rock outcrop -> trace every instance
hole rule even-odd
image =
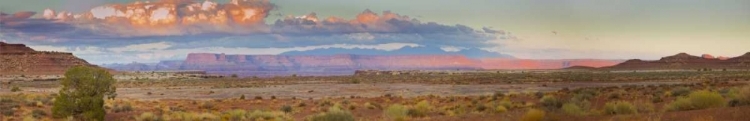
[[[81,65],[86,65],[93,66],[84,60],[76,57],[70,53],[59,52],[43,51],[36,51],[22,44],[9,44],[0,42],[0,75],[56,75],[63,74],[70,67]]]
[[[608,67],[604,67],[604,69],[619,70],[660,70],[683,69],[746,69],[750,69],[750,52],[740,56],[732,58],[706,58],[705,55],[703,57],[690,55],[685,53],[680,53],[675,55],[671,56],[664,57],[658,60],[651,61],[647,61],[636,59],[629,60],[619,64],[612,66]]]

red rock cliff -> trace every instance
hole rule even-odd
[[[86,65],[93,66],[84,60],[76,57],[69,53],[56,52],[36,51],[22,44],[9,44],[0,42],[0,75],[54,75],[63,74],[70,67],[81,65]]]

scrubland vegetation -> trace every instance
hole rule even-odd
[[[646,79],[687,81],[692,83],[663,85],[625,85],[605,87],[565,88],[554,91],[514,91],[500,90],[482,95],[426,95],[407,97],[397,94],[390,94],[374,97],[347,96],[343,97],[323,97],[319,99],[263,97],[254,95],[236,95],[232,98],[220,99],[171,99],[149,100],[98,97],[103,99],[102,109],[105,113],[103,118],[109,120],[166,121],[181,120],[214,120],[218,121],[263,120],[288,121],[294,120],[325,121],[391,120],[396,121],[431,120],[492,120],[499,119],[528,121],[585,120],[735,120],[748,118],[750,115],[740,115],[736,112],[750,112],[750,87],[745,80],[745,75],[730,72],[721,74],[708,72],[692,75],[660,72],[656,75],[623,73],[619,76],[609,77],[614,73],[591,73],[590,77],[580,78],[611,78],[607,81],[634,81]],[[386,79],[412,78],[416,80],[439,80],[435,83],[456,83],[447,78],[468,79],[467,83],[483,83],[482,79],[466,75],[417,77],[411,75],[379,77],[384,80],[380,82],[361,77],[290,77],[210,80],[190,81],[120,81],[113,85],[120,86],[141,86],[175,88],[180,86],[199,85],[203,84],[217,88],[244,88],[256,86],[268,86],[290,84],[319,83],[351,83],[351,78],[356,78],[359,83],[401,83],[397,80]],[[0,120],[69,120],[82,119],[84,115],[78,116],[73,115],[57,116],[56,105],[61,101],[59,97],[65,93],[48,93],[21,91],[0,95]],[[505,73],[495,75],[483,75],[487,78],[496,76],[504,81],[500,84],[517,81],[532,83],[542,82],[553,84],[569,77],[564,74],[518,74],[510,76]],[[160,91],[150,95],[159,96]],[[274,81],[272,79],[290,79]],[[656,76],[663,73],[664,77]]]

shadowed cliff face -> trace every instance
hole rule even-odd
[[[42,51],[36,51],[22,44],[9,44],[0,42],[0,75],[51,75],[62,74],[69,68],[74,66],[83,65],[91,65],[83,59],[78,58],[74,56],[70,53],[52,52]]]

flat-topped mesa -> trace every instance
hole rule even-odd
[[[61,52],[51,51],[37,51],[23,44],[10,44],[2,42],[0,42],[0,54],[8,55],[31,54],[59,54],[72,55],[72,53]]]
[[[94,66],[82,59],[75,57],[72,53],[68,53],[49,51],[36,51],[22,44],[11,44],[0,42],[0,75],[52,75],[63,74],[70,67],[83,65],[86,66]]]
[[[0,54],[9,53],[31,53],[36,52],[36,51],[30,48],[23,44],[9,44],[2,42],[0,42]]]

